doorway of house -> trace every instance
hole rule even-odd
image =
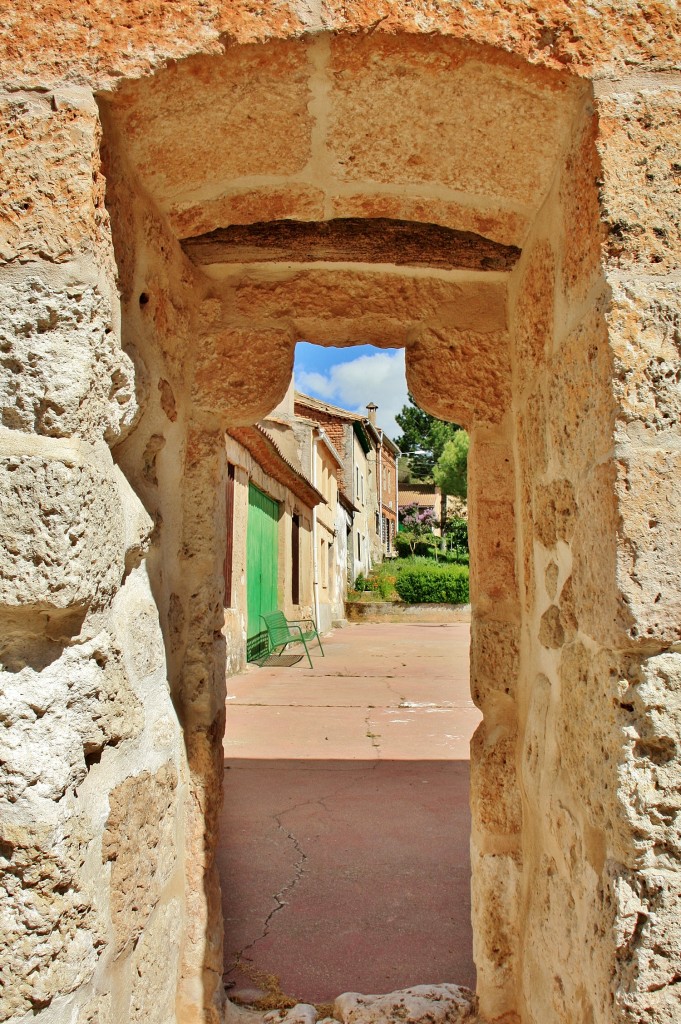
[[[247,658],[252,660],[267,653],[267,635],[263,628],[262,616],[277,610],[278,598],[278,538],[279,504],[250,482],[248,498],[248,517],[246,537],[247,548],[246,561],[247,603]]]
[[[469,615],[466,607],[406,613],[397,603],[391,619],[349,624],[337,616],[323,638],[325,655],[313,650],[313,669],[304,658],[258,657],[253,647],[264,605],[276,607],[278,577],[283,598],[294,595],[301,615],[306,594],[314,616],[330,592],[350,588],[382,564],[396,576],[414,557],[399,558],[395,540],[400,502],[395,439],[402,431],[394,417],[408,406],[403,350],[327,349],[298,345],[293,391],[259,426],[303,473],[306,467],[325,498],[323,511],[316,508],[311,532],[301,528],[300,514],[291,514],[291,530],[281,528],[282,547],[277,546],[277,516],[288,501],[275,502],[251,483],[249,493],[246,572],[248,600],[249,667],[228,680],[225,779],[218,859],[223,894],[225,983],[231,999],[264,1007],[299,1001],[321,1004],[352,988],[378,992],[452,980],[475,987],[470,914],[469,741],[482,716],[471,701],[469,681]],[[403,471],[406,503],[411,502],[416,489]],[[435,485],[421,482],[422,502]],[[323,449],[315,464],[314,444]],[[437,530],[440,513],[431,517]]]

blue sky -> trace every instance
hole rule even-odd
[[[299,342],[296,347],[294,370],[295,384],[298,390],[352,411],[366,413],[366,404],[372,401],[378,406],[377,422],[392,439],[402,432],[393,418],[407,402],[407,389],[404,365],[404,349],[380,349],[367,345],[344,348],[330,348]]]

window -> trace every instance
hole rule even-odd
[[[232,607],[232,584],[234,517],[234,492],[235,468],[233,464],[229,463],[226,485],[226,504],[225,508],[226,520],[226,549],[223,569],[224,581],[224,608]]]

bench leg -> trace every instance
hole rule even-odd
[[[323,657],[325,654],[322,646],[321,641],[319,634],[317,632],[316,637],[317,641]]]
[[[308,660],[310,668],[313,668],[313,666],[307,645],[305,639],[301,637],[301,640],[303,644]]]

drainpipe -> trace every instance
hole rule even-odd
[[[381,551],[384,555],[383,544],[383,531],[382,488],[382,457],[383,435],[383,430],[379,428],[378,431],[379,436],[378,457],[378,494],[379,516],[380,539]]]
[[[313,567],[313,594],[315,625],[319,631],[320,623],[319,587],[318,564],[317,521],[317,506],[315,505],[312,510]],[[317,490],[317,464],[316,453],[317,439],[315,435],[315,428],[311,429],[311,477],[313,485]]]
[[[395,455],[395,525],[395,535],[396,537],[399,530],[399,485],[398,481],[399,471],[399,462],[400,454]]]

